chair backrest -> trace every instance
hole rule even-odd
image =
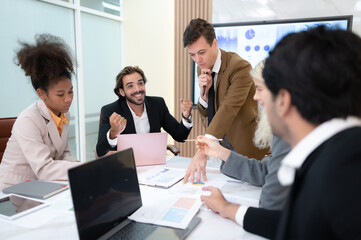
[[[0,164],[8,141],[11,135],[11,131],[14,123],[16,119],[16,117],[11,117],[13,118],[0,118]]]

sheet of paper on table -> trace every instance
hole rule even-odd
[[[139,222],[154,224],[159,225],[172,227],[176,228],[185,229],[198,211],[202,203],[201,203],[200,199],[189,197],[184,197],[172,196],[160,200],[147,205],[144,205],[129,217],[129,219]]]
[[[167,188],[171,187],[172,186],[181,180],[182,180],[186,172],[184,169],[171,168],[167,167],[156,167],[154,168],[144,172],[139,172],[138,174],[138,178],[139,184],[156,187]]]

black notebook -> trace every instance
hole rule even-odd
[[[20,195],[33,198],[41,199],[45,199],[58,193],[67,189],[69,187],[65,184],[51,182],[47,182],[36,180],[26,180],[26,181],[9,187],[4,189],[3,188],[3,193],[7,194],[11,194],[11,193]]]

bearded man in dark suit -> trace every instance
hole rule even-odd
[[[191,111],[193,104],[190,100],[184,99],[180,99],[182,115],[182,121],[178,122],[169,112],[164,99],[160,97],[146,96],[146,92],[145,85],[147,81],[143,70],[136,66],[127,66],[116,76],[116,84],[114,91],[119,98],[118,100],[102,107],[97,146],[96,147],[97,155],[102,156],[106,154],[110,151],[115,151],[117,147],[117,135],[122,134],[149,133],[160,132],[162,128],[173,137],[173,139],[179,142],[183,142],[188,136],[193,125],[191,118]]]

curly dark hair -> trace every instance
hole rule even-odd
[[[76,63],[71,50],[67,44],[59,37],[48,34],[39,34],[35,36],[36,43],[33,45],[19,40],[21,47],[16,53],[15,64],[21,67],[24,71],[26,76],[30,76],[31,82],[35,90],[39,88],[47,92],[50,85],[56,84],[62,76],[71,79],[71,75],[74,74],[74,65]]]
[[[190,44],[191,44],[197,40],[203,35],[209,45],[212,46],[214,39],[216,39],[215,31],[213,25],[212,25],[203,19],[199,18],[190,21],[189,25],[188,25],[183,34],[183,43],[184,47],[186,47]]]

